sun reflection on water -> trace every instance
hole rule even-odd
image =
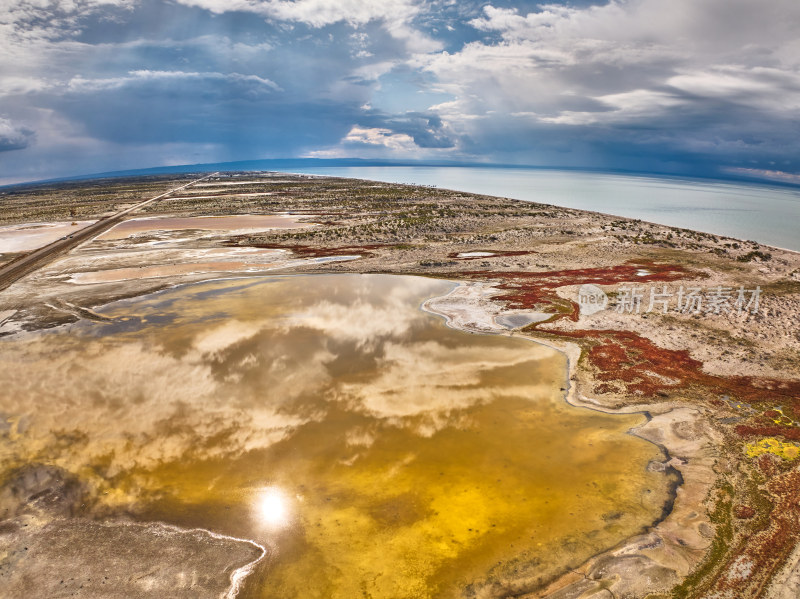
[[[0,339],[0,408],[19,435],[0,434],[0,454],[30,461],[46,458],[90,477],[89,483],[104,490],[102,510],[125,510],[136,504],[141,519],[205,528],[269,546],[270,556],[244,582],[241,596],[250,599],[392,597],[457,597],[468,584],[479,594],[529,575],[550,577],[633,534],[660,514],[667,489],[663,474],[646,469],[647,462],[662,457],[657,448],[625,433],[643,418],[572,409],[562,400],[566,363],[562,355],[526,340],[460,333],[418,307],[424,299],[447,292],[452,284],[428,279],[382,275],[317,275],[209,282],[110,305],[102,310],[114,323],[88,321],[27,339]],[[86,442],[64,444],[63,430]]]
[[[290,500],[284,491],[278,487],[271,486],[263,489],[256,496],[255,508],[259,522],[271,529],[281,529],[287,527],[291,520]]]

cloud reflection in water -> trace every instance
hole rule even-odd
[[[258,597],[317,596],[350,598],[368,592],[375,597],[438,597],[471,581],[512,576],[523,562],[540,576],[608,547],[653,519],[665,496],[665,480],[644,466],[659,454],[654,447],[624,434],[640,417],[614,417],[566,406],[559,390],[565,375],[565,358],[549,349],[520,339],[460,333],[418,308],[424,299],[448,291],[450,283],[415,277],[340,275],[283,277],[208,282],[114,303],[101,310],[108,317],[129,320],[106,324],[90,322],[0,341],[0,410],[16,425],[0,442],[0,458],[10,465],[35,459],[61,465],[93,485],[100,506],[258,540],[278,549],[248,583]]]

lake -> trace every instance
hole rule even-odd
[[[446,327],[443,319],[420,309],[423,300],[449,292],[454,283],[418,277],[381,275],[311,275],[222,280],[186,285],[97,308],[108,321],[86,321],[0,340],[0,411],[14,427],[0,439],[0,479],[10,468],[34,462],[55,465],[75,475],[90,494],[81,516],[103,518],[117,515],[204,529],[258,542],[270,551],[239,593],[241,598],[455,597],[511,582],[529,589],[634,534],[660,517],[675,481],[647,466],[665,457],[659,448],[628,433],[644,415],[617,416],[570,406],[564,400],[566,358],[554,350],[521,338],[469,334]]]

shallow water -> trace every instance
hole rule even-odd
[[[642,416],[612,416],[569,406],[563,401],[566,359],[551,349],[517,338],[468,334],[445,327],[443,320],[418,308],[426,298],[447,292],[452,284],[423,278],[369,275],[279,277],[209,282],[181,287],[97,309],[112,322],[87,322],[0,342],[0,408],[10,428],[0,440],[0,461],[9,467],[34,460],[57,464],[77,474],[94,490],[94,513],[131,513],[141,520],[160,520],[252,539],[270,548],[270,556],[248,580],[240,597],[455,597],[494,581],[545,579],[624,539],[658,517],[668,497],[668,479],[647,469],[648,461],[664,457],[656,447],[626,433]]]
[[[29,251],[37,249],[73,233],[95,221],[74,221],[72,222],[32,223],[10,225],[0,227],[0,254],[5,253]]]
[[[488,257],[497,255],[493,252],[474,251],[472,252],[462,252],[457,254],[457,258],[467,258]]]

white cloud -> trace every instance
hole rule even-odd
[[[595,99],[609,106],[610,111],[561,111],[557,117],[541,117],[541,121],[546,123],[568,125],[587,125],[599,122],[611,122],[618,123],[656,117],[662,109],[675,107],[686,103],[686,101],[672,94],[640,89],[628,92],[599,96]]]
[[[413,2],[406,0],[296,0],[292,1],[280,0],[178,0],[181,4],[203,8],[217,14],[234,11],[249,12],[280,20],[299,22],[318,28],[339,22],[346,22],[352,25],[362,25],[374,20],[381,20],[393,22],[407,22],[419,12],[419,7]]]
[[[245,410],[224,392],[225,385],[215,379],[208,364],[193,354],[183,359],[156,353],[148,346],[136,342],[109,347],[98,341],[83,343],[85,363],[75,367],[73,347],[64,348],[56,355],[49,353],[45,343],[37,340],[27,346],[20,344],[7,352],[5,359],[18,361],[42,374],[35,379],[9,372],[3,382],[12,394],[4,397],[3,410],[26,419],[29,429],[18,443],[2,447],[3,451],[45,451],[52,448],[59,431],[72,430],[82,439],[64,452],[63,460],[90,460],[104,454],[111,455],[112,469],[127,469],[137,465],[152,465],[164,460],[176,459],[190,451],[208,457],[225,453],[241,453],[253,448],[269,446],[309,418],[282,413],[273,405],[257,405]],[[229,435],[226,448],[209,448],[207,440],[226,431]],[[64,385],[65,372],[75,376],[71,389]],[[32,410],[29,399],[33,395],[41,400],[37,410]],[[85,417],[89,405],[94,414],[90,420]],[[120,422],[125,422],[124,432],[120,431]]]
[[[140,0],[9,0],[0,3],[0,43],[6,56],[0,71],[3,117],[36,131],[37,143],[23,152],[7,152],[6,171],[19,176],[26,164],[54,165],[53,156],[77,166],[43,175],[96,170],[76,164],[90,154],[68,149],[94,141],[93,155],[141,167],[161,161],[167,143],[177,144],[169,162],[198,162],[278,155],[446,158],[485,158],[501,161],[576,165],[593,153],[606,155],[612,146],[634,147],[643,139],[672,139],[679,151],[710,153],[736,148],[742,161],[793,143],[800,94],[800,1],[787,0],[613,0],[597,6],[538,5],[527,10],[488,5],[476,16],[474,5],[402,0],[177,0],[169,11],[188,19],[179,26],[164,22],[165,40],[144,27],[151,5]],[[176,123],[174,107],[184,102],[188,114],[210,110],[219,130],[176,131],[170,141],[142,135],[134,148],[128,129],[110,118],[127,92],[140,94],[152,108],[139,131],[157,133]],[[403,104],[418,89],[426,99],[442,93],[454,99],[434,106],[413,106],[415,110],[441,118],[433,133],[447,132],[447,147],[419,134],[421,127],[399,126]],[[221,132],[253,130],[231,124],[238,118],[262,126],[266,134],[255,134],[249,144],[233,143]],[[313,119],[307,130],[292,136],[274,125],[274,114],[300,115],[298,127]],[[233,12],[248,13],[247,35],[227,36],[240,16]],[[93,94],[99,109],[80,109],[73,94]],[[264,105],[264,112],[239,113],[241,99]],[[479,41],[460,43],[465,24],[471,24]],[[388,101],[379,86],[391,80],[399,92]],[[446,30],[447,52],[434,36]],[[119,26],[119,42],[108,34]],[[181,38],[188,31],[196,31],[197,37]]]
[[[565,20],[572,18],[581,12],[580,10],[558,5],[542,5],[540,11],[521,16],[517,9],[511,9],[497,8],[488,4],[484,9],[485,16],[471,20],[470,24],[477,29],[485,31],[496,31],[503,32],[506,38],[529,37],[531,32],[543,28],[549,29],[558,26]]]
[[[275,17],[283,20],[298,21],[317,27],[344,21],[354,25],[362,25],[372,20],[382,20],[395,23],[407,22],[419,12],[419,8],[412,2],[405,0],[296,0],[294,1],[278,1],[268,2],[269,10]]]
[[[698,97],[724,100],[730,102],[759,107],[780,112],[793,111],[800,108],[800,72],[785,70],[769,67],[748,67],[737,65],[721,65],[704,70],[689,70],[669,78],[666,83],[672,87]]]
[[[111,9],[132,10],[139,0],[4,0],[0,5],[0,39],[25,39],[29,41],[48,39],[58,39],[80,32],[80,19],[95,13]]]
[[[308,152],[305,157],[318,158],[333,158],[350,157],[354,155],[377,158],[384,157],[412,157],[416,159],[437,157],[450,150],[450,146],[442,147],[422,147],[417,144],[412,136],[406,133],[399,133],[383,127],[363,127],[355,124],[337,145],[323,149]]]
[[[395,133],[388,129],[380,128],[363,128],[358,126],[354,126],[342,141],[346,142],[382,146],[395,150],[408,151],[414,150],[416,147],[412,137],[406,134],[401,134]]]
[[[794,184],[800,184],[800,174],[793,173],[789,173],[782,171],[762,169],[756,169],[737,167],[724,169],[728,172],[735,175],[750,177],[758,179],[765,179]]]
[[[547,351],[533,345],[523,351],[518,347],[494,347],[488,352],[480,345],[449,346],[433,341],[411,343],[387,343],[378,368],[379,375],[373,380],[355,385],[342,385],[353,408],[379,418],[397,419],[430,414],[444,415],[476,405],[490,402],[502,397],[529,397],[539,391],[547,392],[547,384],[491,384],[482,379],[494,370],[530,364],[532,369],[536,360],[552,356]]]
[[[217,14],[236,11],[254,13],[272,20],[299,23],[315,28],[319,28],[343,22],[357,28],[374,21],[383,23],[385,29],[392,37],[404,41],[409,52],[429,52],[441,49],[441,43],[433,39],[411,26],[412,21],[423,12],[424,3],[414,0],[178,0],[181,4],[202,8]],[[362,49],[360,58],[366,58],[370,53]]]
[[[776,0],[766,3],[749,0],[613,0],[605,5],[582,7],[544,4],[529,13],[487,5],[482,15],[469,21],[475,29],[499,36],[465,44],[459,51],[415,56],[413,65],[436,76],[437,86],[457,99],[435,108],[453,130],[479,144],[494,131],[509,131],[521,137],[526,129],[532,137],[543,127],[611,127],[636,123],[668,127],[666,119],[679,119],[679,114],[710,114],[716,122],[728,115],[719,109],[720,101],[743,110],[757,111],[773,119],[787,119],[800,105],[800,41],[800,4],[794,0]],[[702,133],[696,127],[686,140]],[[731,125],[741,125],[740,116]]]
[[[239,82],[258,85],[274,91],[281,91],[280,87],[271,80],[253,75],[245,75],[237,73],[166,71],[144,70],[129,71],[128,76],[100,79],[86,79],[79,75],[73,78],[68,82],[67,87],[70,91],[83,92],[90,92],[102,90],[115,89],[131,83],[147,81],[195,80],[215,80],[229,82]]]
[[[7,95],[12,95],[23,94],[42,91],[46,89],[50,86],[48,82],[42,79],[38,79],[33,77],[15,76],[7,76],[0,78],[0,96]]]

